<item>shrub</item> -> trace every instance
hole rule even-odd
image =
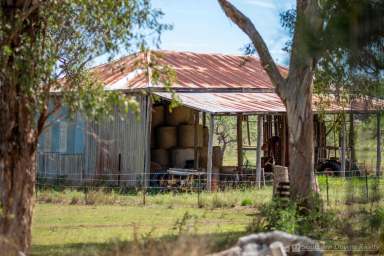
[[[261,232],[279,230],[293,234],[304,235],[316,238],[320,238],[326,233],[325,231],[331,227],[335,227],[338,224],[335,213],[328,211],[320,211],[319,208],[310,211],[308,210],[304,211],[294,203],[289,201],[287,202],[274,199],[270,202],[261,206],[259,215],[255,218],[248,228],[248,231],[255,232]]]
[[[80,199],[78,196],[74,195],[75,196],[72,196],[70,203],[71,205],[75,205],[80,203],[81,200]]]
[[[211,207],[214,208],[218,208],[233,207],[237,204],[236,203],[233,198],[227,198],[222,195],[219,195],[219,193],[215,193],[212,198],[211,203]]]
[[[244,198],[241,202],[241,206],[250,206],[254,203],[253,202],[251,199],[247,198],[245,200]]]
[[[369,220],[368,220],[370,228],[375,231],[379,231],[382,229],[384,229],[384,208],[377,208],[377,210],[376,208],[370,217],[369,215]]]

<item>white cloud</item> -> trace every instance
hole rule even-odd
[[[273,0],[246,0],[245,2],[250,5],[259,6],[257,7],[272,9],[276,9],[276,6]]]

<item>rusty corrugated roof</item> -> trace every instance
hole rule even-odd
[[[256,93],[252,92],[242,93],[228,92],[230,93],[176,93],[178,100],[184,105],[198,110],[215,114],[234,114],[238,113],[251,114],[282,113],[287,111],[282,101],[276,93]],[[329,113],[334,112],[340,112],[344,111],[349,112],[366,112],[379,110],[384,108],[384,101],[375,99],[371,100],[355,100],[351,103],[344,106],[333,101],[331,101],[326,104],[322,103],[319,97],[313,96],[313,109],[315,112],[324,111]],[[156,92],[155,94],[167,100],[172,100],[172,93]]]
[[[286,111],[285,107],[281,100],[276,93],[176,93],[177,97],[181,104],[198,110],[215,114],[226,114],[230,113],[234,114],[239,113],[264,113],[268,112],[273,113]],[[168,100],[172,100],[172,93],[156,92],[157,95]]]
[[[272,91],[273,86],[269,77],[261,65],[260,61],[254,57],[217,54],[210,54],[186,52],[158,51],[153,51],[147,54],[142,53],[130,55],[113,62],[95,67],[92,71],[105,85],[107,90],[122,90],[156,88],[163,88],[163,84],[150,84],[148,77],[147,67],[153,65],[162,66],[167,66],[174,70],[176,74],[176,81],[171,87],[176,90],[181,89],[189,89],[193,90],[202,89],[228,90],[235,89],[266,89]],[[287,70],[280,66],[281,73],[286,76]],[[149,66],[147,62],[152,62]]]
[[[152,51],[148,53],[131,54],[116,61],[95,67],[90,71],[104,83],[106,90],[121,90],[128,91],[149,89],[166,99],[171,99],[171,94],[164,92],[162,84],[154,84],[148,76],[152,69],[166,66],[174,70],[176,74],[176,81],[172,86],[181,100],[182,104],[204,111],[212,113],[273,113],[286,112],[285,107],[281,100],[274,91],[274,86],[257,58],[252,57],[217,54],[210,54],[187,52],[159,51]],[[321,97],[313,96],[314,111],[338,112],[347,111],[366,112],[384,108],[383,100],[355,100],[343,106],[334,99],[329,99],[325,105]],[[287,76],[288,70],[283,67],[279,67],[283,76]]]

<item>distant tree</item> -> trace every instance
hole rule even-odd
[[[227,0],[218,0],[226,15],[241,29],[248,35],[260,58],[261,62],[287,109],[289,140],[289,167],[291,186],[291,198],[309,207],[313,206],[311,198],[315,188],[313,153],[313,118],[312,107],[313,79],[319,60],[323,60],[340,49],[344,49],[354,56],[364,55],[363,51],[375,48],[371,43],[383,40],[382,12],[370,12],[382,5],[382,1],[370,0],[363,1],[353,0],[320,1],[316,0],[296,0],[296,10],[290,12],[285,20],[292,34],[292,40],[288,45],[290,52],[290,59],[289,72],[287,78],[281,75],[263,39],[249,18],[247,17]],[[380,25],[371,27],[373,18],[379,19]]]
[[[45,0],[20,0],[16,1],[2,0],[0,8],[0,161],[1,214],[0,221],[0,235],[23,252],[27,252],[31,242],[31,225],[34,202],[34,192],[36,171],[35,158],[38,140],[48,118],[64,103],[71,111],[80,111],[91,117],[107,114],[117,105],[125,108],[138,106],[134,101],[126,98],[121,93],[105,93],[101,84],[88,70],[90,60],[101,55],[112,56],[120,50],[138,49],[145,46],[146,35],[152,35],[152,39],[157,43],[160,33],[169,27],[158,22],[163,12],[152,8],[148,0],[108,0],[104,1],[86,0]]]
[[[230,116],[217,116],[215,119],[216,123],[214,132],[216,136],[217,140],[218,143],[221,148],[221,159],[224,159],[224,154],[228,147],[231,143],[237,142],[236,135],[234,131],[234,127],[236,126],[236,120],[234,117]]]

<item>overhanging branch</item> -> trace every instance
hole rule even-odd
[[[281,75],[279,71],[277,66],[273,60],[269,51],[263,39],[249,18],[247,17],[227,0],[217,0],[228,18],[230,18],[239,28],[245,32],[252,41],[258,53],[261,62],[263,67],[268,74],[272,82],[279,91],[285,86],[285,79]]]

